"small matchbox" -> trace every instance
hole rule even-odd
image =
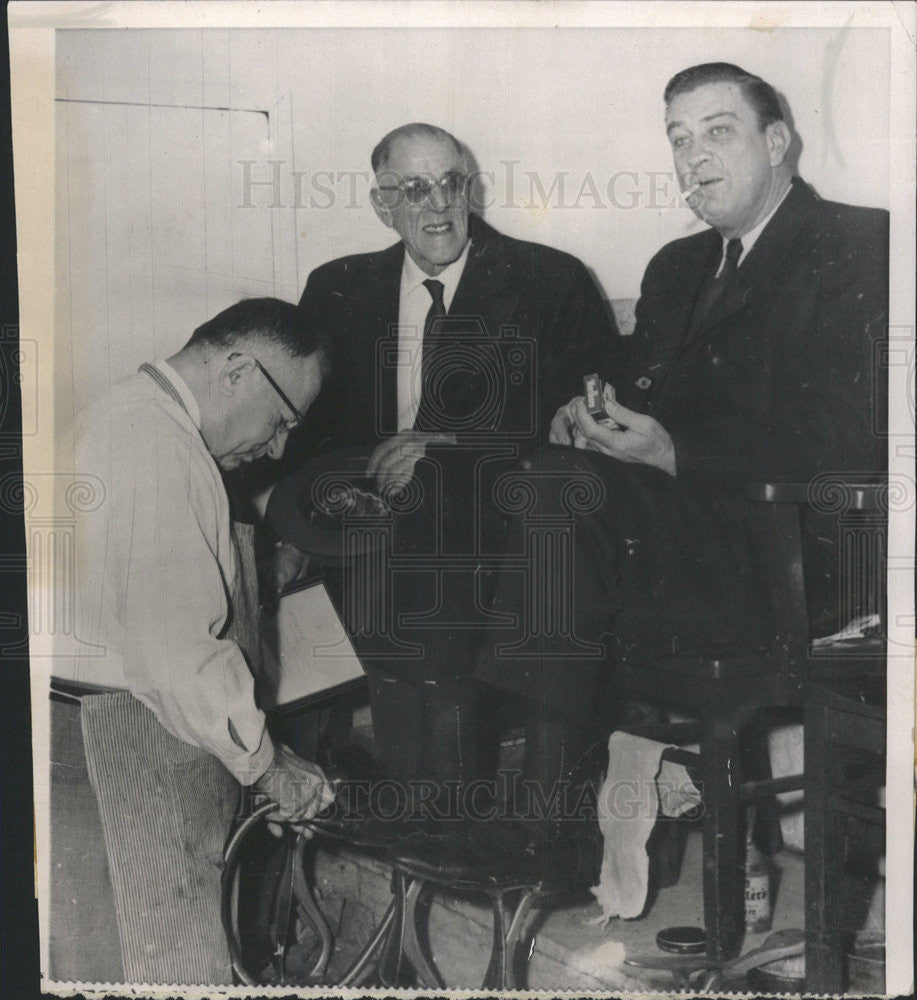
[[[603,382],[597,373],[583,375],[583,393],[588,413],[597,420],[605,417],[603,394]]]
[[[583,393],[587,410],[591,417],[602,426],[611,429],[616,429],[622,426],[606,414],[605,402],[614,402],[616,397],[614,387],[602,381],[598,374],[593,373],[583,376]]]

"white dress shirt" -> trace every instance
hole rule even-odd
[[[785,199],[792,185],[790,184],[778,202],[762,221],[746,234],[741,237],[742,251],[737,262],[737,267],[741,265],[748,255],[763,231]],[[718,276],[725,262],[726,247],[729,241],[724,236],[721,263],[717,272]]]
[[[422,382],[421,377],[422,343],[425,320],[433,300],[423,282],[432,278],[423,272],[405,250],[400,287],[398,327],[397,408],[397,427],[399,431],[413,428],[420,402]],[[443,283],[443,298],[445,309],[449,311],[456,290],[464,270],[470,245],[469,240],[460,256],[433,279]]]

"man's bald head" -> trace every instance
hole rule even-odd
[[[469,241],[468,161],[462,146],[450,133],[438,127],[423,123],[412,123],[397,128],[384,137],[374,150],[372,160],[375,171],[375,184],[371,191],[372,204],[380,220],[399,234],[409,256],[422,271],[433,278],[462,255]]]
[[[376,145],[371,155],[371,167],[376,174],[388,164],[393,146],[398,142],[410,142],[423,139],[433,139],[447,142],[451,144],[458,155],[464,161],[466,157],[464,148],[452,134],[437,126],[420,122],[414,122],[397,127],[384,136]]]
[[[266,455],[274,459],[281,457],[289,431],[299,424],[319,392],[326,365],[325,335],[295,305],[273,298],[257,298],[237,302],[197,328],[183,349],[168,359],[193,393],[200,409],[200,431],[208,450],[222,469],[228,470]]]

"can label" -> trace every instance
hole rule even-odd
[[[770,871],[758,869],[746,871],[745,888],[745,921],[746,931],[756,933],[768,931],[771,927],[772,921],[772,913],[770,883]]]

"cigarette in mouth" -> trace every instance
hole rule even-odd
[[[695,183],[690,186],[681,192],[682,197],[686,199],[692,195],[699,190],[700,183]]]

